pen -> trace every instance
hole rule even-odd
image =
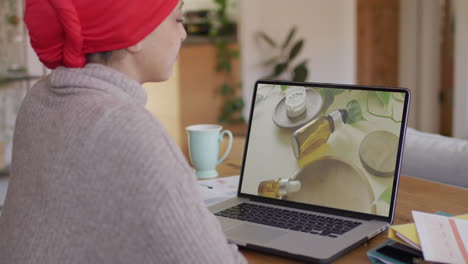
[[[210,186],[204,184],[200,184],[200,185],[208,188],[209,189],[214,189],[212,188],[214,187]]]

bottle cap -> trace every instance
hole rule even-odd
[[[348,123],[348,119],[349,115],[348,110],[344,109],[340,109],[337,111],[339,111],[342,117],[343,122],[346,124]]]
[[[301,187],[301,182],[296,180],[289,180],[287,185],[287,189],[288,193],[292,192],[296,192],[300,191],[300,190],[302,186]]]
[[[342,124],[346,122],[343,120],[343,116],[341,112],[338,110],[336,110],[329,115],[333,121],[333,127],[332,131],[333,133],[335,129],[342,125]]]

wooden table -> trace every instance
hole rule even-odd
[[[468,213],[468,190],[447,185],[405,176],[401,176],[396,207],[396,215],[394,220],[394,224],[413,223],[411,211],[414,210],[432,213],[438,211],[443,211],[454,215]],[[239,174],[242,160],[244,140],[238,137],[234,142],[233,150],[227,159],[219,165],[217,169],[221,177],[235,175]],[[366,252],[387,240],[388,231],[377,236],[354,250],[339,258],[335,263],[371,263],[366,256]],[[241,249],[241,251],[250,263],[301,263],[295,261],[246,249]]]

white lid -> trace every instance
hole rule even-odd
[[[296,192],[300,191],[301,187],[301,182],[296,180],[289,180],[287,185],[287,189],[288,193],[292,192]]]
[[[344,123],[341,113],[340,114],[339,110],[337,110],[333,112],[329,115],[331,116],[333,120],[335,130],[337,128]]]
[[[286,112],[288,117],[296,117],[300,115],[305,112],[306,108],[306,92],[304,87],[291,87],[286,90],[285,106],[286,104]]]

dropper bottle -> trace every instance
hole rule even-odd
[[[301,159],[305,155],[310,152],[318,148],[322,145],[327,142],[331,134],[339,127],[344,123],[346,124],[348,121],[348,111],[345,109],[339,109],[326,116],[323,116],[313,120],[300,128],[293,133],[292,144],[293,151],[296,159]]]
[[[261,182],[258,187],[258,194],[265,197],[281,199],[286,195],[293,192],[298,192],[301,188],[301,182],[296,180],[278,178],[278,179],[274,180],[266,181]]]

